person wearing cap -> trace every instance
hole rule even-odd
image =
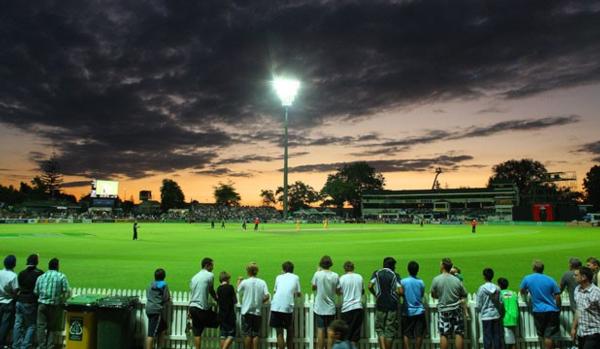
[[[16,273],[13,271],[16,265],[16,257],[13,255],[8,255],[4,260],[4,269],[0,270],[0,348],[9,347],[8,338],[9,331],[11,330],[13,325],[15,312],[14,308],[18,285]]]
[[[62,314],[63,312],[62,305],[69,295],[70,291],[68,281],[65,275],[59,271],[59,260],[53,257],[48,264],[48,271],[37,278],[33,293],[38,296],[37,325],[37,337],[39,349],[54,348],[55,338],[57,332],[62,330]]]
[[[43,274],[43,271],[37,268],[39,260],[38,254],[32,254],[27,259],[27,265],[25,269],[18,274],[18,282],[19,288],[16,305],[16,317],[13,332],[13,349],[28,349],[32,347],[36,327],[37,307],[37,297],[33,291],[38,277]]]

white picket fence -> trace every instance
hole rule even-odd
[[[166,348],[171,349],[184,349],[193,348],[185,332],[189,299],[189,292],[172,292],[173,307],[167,339]],[[294,349],[314,349],[315,326],[313,312],[313,294],[297,298],[294,314],[295,334],[294,343]],[[144,311],[144,307],[146,302],[144,290],[127,290],[84,288],[76,288],[72,290],[72,295],[82,295],[86,294],[120,296],[138,296],[141,302],[135,311],[135,338],[136,348],[141,348],[147,329],[147,318]],[[518,340],[517,349],[534,349],[541,348],[536,332],[533,318],[529,310],[528,304],[523,300],[519,299],[520,311],[519,324],[517,332]],[[378,342],[375,330],[375,304],[372,295],[368,294],[365,298],[365,315],[359,349],[378,349]],[[438,349],[440,337],[437,327],[438,314],[437,309],[437,301],[430,298],[427,305],[428,333],[423,345],[424,349]],[[569,333],[573,318],[569,305],[568,293],[561,296],[563,300],[561,312],[561,341],[555,345],[561,348],[570,348],[572,344]],[[476,315],[466,322],[465,348],[477,349],[483,348],[482,339],[481,323]],[[269,306],[267,303],[263,309],[260,335],[261,339],[260,349],[276,349],[276,335],[274,330],[268,326],[269,314]],[[202,349],[219,349],[219,329],[206,329],[202,336]],[[232,349],[243,349],[241,337],[239,305],[236,312],[237,320],[237,337]],[[399,328],[398,337],[394,342],[394,349],[402,349],[401,332]],[[474,294],[468,296],[468,303],[471,314],[475,314],[474,308]]]

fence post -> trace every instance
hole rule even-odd
[[[474,298],[475,298],[475,294],[468,294],[468,298],[467,298],[470,317],[469,323],[471,328],[471,349],[479,349],[479,336],[478,332],[479,318],[476,312],[475,307],[476,306]]]
[[[314,330],[314,317],[313,312],[314,312],[313,308],[314,304],[314,295],[310,293],[306,293],[306,298],[305,309],[307,310],[306,314],[307,314],[305,323],[307,327],[306,330],[306,335],[309,339],[309,343],[308,348],[310,349],[314,349],[314,341],[315,337]]]

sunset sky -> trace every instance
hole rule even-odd
[[[302,83],[299,94],[290,111],[290,182],[301,180],[320,190],[328,174],[346,162],[365,160],[384,174],[387,189],[430,188],[436,166],[445,169],[440,178],[442,187],[485,186],[493,165],[511,159],[531,158],[541,161],[551,171],[576,171],[579,186],[588,169],[600,160],[600,1],[453,0],[449,1],[224,1],[47,1],[4,1],[0,9],[0,184],[17,184],[38,174],[38,162],[55,153],[65,175],[65,190],[78,196],[88,192],[92,178],[120,180],[120,196],[137,197],[139,190],[149,189],[157,199],[162,178],[171,178],[181,185],[188,201],[213,202],[213,187],[220,182],[233,182],[245,204],[259,204],[259,191],[282,185],[283,110],[269,82],[277,75],[297,77]]]

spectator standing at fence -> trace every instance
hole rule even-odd
[[[577,258],[569,258],[569,270],[562,275],[560,282],[560,290],[561,294],[566,288],[569,294],[570,306],[571,310],[574,314],[576,311],[576,303],[574,300],[574,291],[578,284],[575,278],[575,270],[579,269],[582,265],[581,261]]]
[[[572,326],[571,335],[574,340],[576,336],[579,344],[577,348],[584,349],[595,349],[600,348],[600,288],[591,283],[593,276],[593,272],[590,268],[582,267],[575,271],[578,286],[575,291],[575,301],[577,304],[577,312]]]
[[[34,293],[35,284],[39,276],[43,274],[43,271],[37,268],[39,262],[39,258],[37,254],[33,254],[27,257],[27,267],[19,273],[17,278],[19,287],[16,305],[16,314],[13,332],[13,349],[28,349],[33,345],[36,326],[37,310],[37,297]]]
[[[318,269],[315,273],[311,281],[312,288],[315,292],[314,311],[315,321],[317,329],[317,339],[316,348],[321,349],[326,348],[331,349],[332,343],[332,338],[326,338],[328,325],[334,320],[336,312],[336,304],[335,300],[336,294],[339,288],[339,278],[338,274],[330,270],[333,265],[331,257],[326,255],[321,258]]]
[[[154,271],[154,280],[149,286],[146,291],[146,306],[145,308],[148,319],[148,331],[145,345],[145,349],[150,349],[154,348],[154,342],[157,341],[157,348],[162,348],[164,345],[164,336],[168,326],[167,322],[168,316],[168,306],[171,299],[169,289],[167,283],[164,281],[166,277],[165,269],[159,268]]]
[[[423,301],[425,290],[424,282],[417,276],[419,269],[419,264],[415,261],[409,261],[407,268],[409,276],[401,280],[403,292],[402,317],[402,321],[404,349],[410,349],[410,339],[415,339],[415,349],[420,349],[422,345],[424,335],[427,328],[425,313],[425,309]]]
[[[70,289],[66,275],[59,271],[59,261],[56,257],[49,261],[48,267],[48,271],[37,278],[34,292],[38,297],[37,328],[38,349],[54,348],[56,333],[63,330],[62,315],[63,311],[62,307],[64,302],[70,293]]]
[[[440,349],[448,349],[448,337],[455,334],[455,348],[462,349],[464,345],[465,320],[462,305],[467,296],[467,293],[461,281],[456,277],[450,274],[453,264],[450,258],[445,258],[441,260],[440,268],[441,274],[435,277],[432,282],[431,289],[431,294],[433,298],[438,299],[438,311],[439,315],[438,328],[440,335]]]
[[[526,297],[528,293],[531,295],[531,300],[533,304],[533,313],[534,321],[538,336],[543,339],[543,344],[546,349],[552,349],[554,340],[560,335],[560,327],[559,320],[561,299],[560,298],[560,289],[554,280],[548,276],[543,274],[544,268],[544,264],[539,260],[535,260],[532,267],[533,273],[526,276],[522,281],[520,287],[522,295]]]
[[[504,344],[508,347],[507,349],[516,349],[516,330],[519,313],[518,294],[513,291],[508,289],[509,283],[507,279],[502,277],[497,280],[498,285],[500,288],[500,301],[504,309],[503,325],[504,329]]]
[[[355,268],[354,263],[350,261],[346,261],[343,266],[345,274],[341,276],[339,282],[340,286],[338,292],[342,297],[341,318],[348,326],[348,338],[352,343],[355,349],[356,347],[357,349],[360,338],[360,333],[364,317],[364,312],[362,302],[362,297],[364,293],[364,285],[362,276],[354,272]]]
[[[287,261],[282,264],[282,273],[275,278],[274,292],[271,304],[270,322],[270,326],[276,330],[277,340],[277,349],[284,349],[287,344],[287,349],[293,349],[294,328],[293,317],[293,313],[295,304],[294,299],[301,296],[301,290],[299,278],[294,272],[294,266],[291,261]],[[284,329],[286,333],[286,337],[284,341]]]
[[[398,327],[398,313],[399,297],[402,293],[401,278],[395,271],[396,260],[392,257],[386,257],[383,261],[383,267],[372,274],[368,287],[370,292],[376,297],[375,328],[378,338],[379,345],[381,349],[391,349]]]
[[[348,339],[349,329],[348,324],[344,321],[339,319],[332,321],[327,330],[329,338],[332,338],[333,345],[332,349],[352,349],[353,346]]]
[[[16,265],[16,257],[13,255],[7,255],[4,260],[4,269],[0,270],[0,348],[9,347],[9,333],[12,329],[14,325],[15,311],[15,301],[17,296],[18,284],[17,274],[13,271]]]
[[[592,282],[594,285],[598,286],[598,274],[600,270],[600,262],[597,258],[593,257],[589,257],[586,262],[587,262],[587,267],[591,269],[593,273],[593,277]]]
[[[201,336],[203,331],[211,322],[211,313],[208,298],[209,294],[213,299],[217,299],[214,287],[214,276],[212,272],[214,268],[214,261],[210,258],[207,257],[202,260],[201,264],[202,270],[195,275],[191,280],[190,285],[190,298],[189,315],[192,320],[192,329],[194,337],[194,343],[195,349],[201,349]]]
[[[482,273],[485,283],[479,287],[476,296],[476,310],[479,314],[482,324],[484,349],[502,349],[503,335],[503,326],[500,311],[500,291],[499,287],[492,283],[494,273],[491,268],[485,268]]]
[[[241,297],[242,333],[244,337],[244,345],[245,349],[258,349],[260,330],[262,305],[268,301],[270,296],[266,282],[256,277],[259,270],[257,263],[251,262],[246,268],[248,278],[244,280],[242,276],[238,277],[237,290]]]
[[[216,291],[218,302],[218,315],[220,327],[220,348],[225,349],[229,348],[233,342],[236,334],[235,311],[235,306],[237,303],[237,299],[235,289],[230,283],[231,275],[224,271],[220,273],[219,278],[220,284]]]

